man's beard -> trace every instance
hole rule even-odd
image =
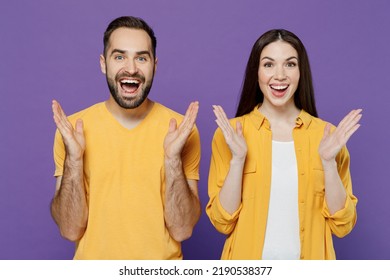
[[[153,80],[153,76],[149,83],[145,83],[145,77],[139,74],[131,75],[120,74],[118,73],[115,77],[115,81],[111,79],[106,75],[107,82],[111,95],[116,102],[119,106],[125,109],[133,109],[138,107],[144,102],[148,95],[152,86]],[[135,97],[123,97],[119,94],[117,85],[119,80],[126,77],[127,78],[136,78],[142,81],[143,87],[140,93]]]

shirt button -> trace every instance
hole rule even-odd
[[[304,227],[301,227],[301,232],[304,232]]]

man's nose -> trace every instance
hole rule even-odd
[[[126,65],[126,70],[132,75],[138,72],[138,68],[136,62],[134,60],[130,59],[129,59]]]

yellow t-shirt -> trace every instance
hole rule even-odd
[[[75,259],[182,259],[181,245],[170,236],[164,221],[164,202],[165,180],[163,142],[168,129],[170,118],[176,118],[179,124],[182,120],[183,116],[155,102],[153,108],[142,122],[136,128],[129,130],[120,125],[107,109],[104,103],[99,103],[69,117],[72,124],[79,118],[83,119],[86,148],[84,156],[84,179],[89,211],[87,228],[83,236],[76,244]],[[182,153],[182,159],[184,172],[187,179],[199,180],[200,142],[198,130],[196,126],[191,133]],[[57,129],[54,146],[55,176],[62,176],[65,153],[62,138]]]
[[[227,237],[222,254],[222,259],[261,259],[263,248],[267,221],[271,182],[272,142],[272,134],[268,120],[260,113],[257,106],[251,113],[231,120],[231,124],[235,127],[237,120],[243,125],[243,133],[247,143],[248,151],[243,173],[242,200],[239,209],[231,215],[224,210],[219,200],[219,194],[229,169],[231,153],[219,128],[215,133],[212,145],[212,153],[209,176],[208,189],[210,199],[206,211],[213,225],[218,231],[227,235]],[[339,175],[347,193],[345,207],[331,216],[325,202],[324,173],[318,151],[319,144],[322,138],[326,122],[314,117],[302,110],[296,121],[296,126],[293,131],[294,146],[297,160],[298,176],[298,203],[300,231],[301,259],[335,259],[335,255],[332,238],[332,234],[342,237],[349,233],[356,223],[356,209],[357,199],[352,192],[352,186],[349,168],[349,152],[344,146],[336,158]]]

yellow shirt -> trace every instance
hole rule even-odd
[[[72,124],[79,118],[83,119],[86,144],[86,148],[84,156],[84,179],[89,211],[87,228],[82,238],[76,245],[75,259],[182,259],[181,245],[170,236],[164,222],[164,202],[165,180],[163,141],[168,130],[170,118],[176,118],[179,124],[182,120],[183,116],[155,102],[152,109],[143,121],[133,129],[129,130],[120,125],[107,109],[104,103],[99,103],[69,117]],[[199,180],[200,140],[196,127],[192,132],[183,150],[182,156],[184,173],[188,179]],[[54,157],[56,165],[55,176],[61,176],[63,172],[63,166],[65,155],[64,147],[61,136],[57,130],[54,147]]]
[[[251,113],[231,120],[231,124],[235,127],[236,122],[240,121],[243,126],[243,133],[247,143],[248,151],[243,173],[242,192],[242,200],[239,209],[231,215],[224,210],[219,199],[219,194],[229,169],[231,153],[219,128],[215,133],[212,144],[212,153],[209,176],[208,189],[210,199],[206,211],[212,223],[219,232],[227,235],[221,259],[261,259],[265,236],[269,202],[271,180],[272,144],[272,134],[269,122],[259,111],[257,106]],[[301,253],[300,259],[336,259],[335,252],[333,247],[332,234],[342,237],[348,234],[356,223],[356,209],[357,199],[352,193],[352,186],[349,168],[349,152],[344,146],[336,158],[339,175],[347,193],[347,197],[344,208],[333,215],[330,214],[325,201],[324,173],[318,151],[319,144],[322,138],[326,122],[312,116],[302,110],[296,121],[296,126],[293,131],[293,135],[298,171],[298,200]]]

